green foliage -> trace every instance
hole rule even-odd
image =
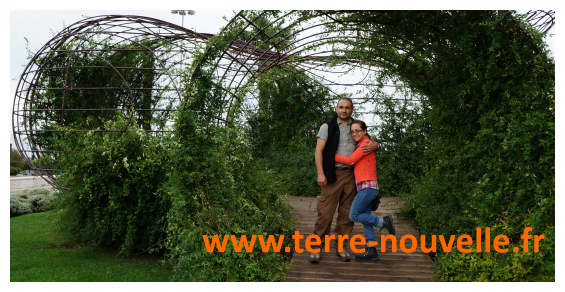
[[[32,169],[28,163],[26,162],[28,161],[24,161],[25,163],[24,168],[23,166],[23,170],[32,170]]]
[[[168,217],[166,249],[173,265],[174,280],[193,281],[277,281],[284,278],[284,274],[290,263],[284,259],[282,254],[273,252],[264,253],[259,251],[235,253],[229,244],[224,253],[206,251],[202,236],[225,235],[290,235],[294,229],[289,207],[277,188],[277,182],[266,172],[253,168],[251,149],[240,123],[236,119],[242,107],[239,100],[233,104],[233,111],[223,125],[218,125],[216,118],[222,115],[222,103],[227,93],[221,86],[221,80],[215,79],[215,58],[237,35],[231,30],[222,32],[225,36],[213,38],[206,47],[195,55],[190,83],[183,103],[178,109],[173,132],[175,140],[170,149],[170,160],[175,171],[169,177],[166,188],[172,204]]]
[[[516,240],[508,245],[502,247],[508,249],[508,253],[499,253],[493,250],[492,244],[490,253],[484,252],[486,243],[482,242],[482,252],[477,253],[473,246],[471,253],[462,253],[455,249],[448,253],[443,253],[439,254],[435,262],[435,266],[439,275],[441,280],[461,282],[462,281],[481,281],[485,282],[502,281],[506,282],[511,281],[534,281],[555,282],[555,228],[549,228],[545,234],[545,238],[539,242],[539,252],[534,252],[532,240],[529,241],[528,252],[522,252],[523,248],[523,244],[522,240]],[[500,225],[491,230],[491,238],[499,234],[508,234],[509,230],[508,226]],[[516,253],[512,252],[514,247],[518,247],[520,252]]]
[[[57,202],[60,227],[64,231],[89,243],[118,248],[125,254],[143,251],[158,251],[165,236],[165,217],[170,207],[170,201],[161,188],[171,170],[171,166],[168,160],[168,138],[153,136],[135,126],[125,127],[128,121],[118,114],[116,121],[106,121],[104,126],[93,130],[108,130],[112,132],[100,132],[90,131],[85,134],[68,127],[61,128],[66,138],[59,142],[65,152],[57,157],[61,167],[65,167],[66,171],[59,176],[56,182],[63,190]],[[90,127],[92,119],[87,119],[85,123]]]
[[[313,160],[313,151],[311,147],[305,147],[293,151],[288,148],[277,150],[271,150],[259,158],[254,159],[253,164],[255,169],[263,169],[276,182],[281,193],[293,196],[301,196],[314,197],[320,195],[320,188],[316,183],[317,173],[315,163]]]
[[[549,57],[541,36],[520,16],[511,11],[391,11],[321,12],[302,11],[291,13],[289,27],[316,16],[332,19],[325,27],[342,35],[311,46],[334,45],[334,66],[345,60],[359,60],[360,64],[379,65],[378,75],[373,75],[375,84],[385,84],[391,80],[401,81],[416,96],[426,98],[427,103],[402,105],[388,102],[377,105],[376,113],[394,110],[400,115],[385,116],[377,137],[384,145],[378,154],[379,180],[388,195],[404,195],[404,214],[411,215],[423,234],[474,234],[476,227],[492,227],[493,233],[509,235],[511,248],[520,242],[520,235],[526,226],[533,227],[532,234],[545,235],[540,253],[438,253],[435,261],[439,278],[450,281],[553,281],[555,276],[555,62]],[[56,141],[64,146],[65,153],[54,158],[68,169],[56,182],[69,189],[59,197],[59,214],[63,229],[84,239],[104,245],[120,247],[122,251],[165,250],[172,264],[176,281],[274,281],[282,279],[289,264],[279,253],[235,253],[229,244],[225,253],[207,253],[201,235],[290,235],[293,226],[283,194],[315,195],[315,168],[312,161],[317,129],[334,111],[328,106],[329,94],[320,84],[287,65],[265,71],[242,83],[236,95],[217,74],[217,58],[234,39],[259,34],[241,17],[195,52],[193,64],[184,77],[186,92],[177,113],[172,136],[154,137],[135,127],[126,127],[126,122],[118,113],[110,123],[103,117],[84,121],[77,118]],[[278,12],[244,12],[249,19],[260,18],[262,26],[283,27]],[[259,97],[258,112],[241,119],[243,100],[253,92]],[[76,127],[112,130],[117,132],[77,135]],[[262,48],[276,47],[274,39],[257,38],[253,43]],[[230,115],[225,114],[223,104],[228,99],[232,100]],[[267,68],[272,64],[267,61],[256,64],[254,69]],[[137,117],[136,126],[144,125]]]
[[[344,23],[353,22],[359,24],[358,28],[368,32],[366,38],[350,43],[352,49],[349,56],[373,62],[379,60],[383,69],[381,81],[396,75],[415,92],[428,98],[429,103],[425,115],[430,127],[426,135],[421,166],[411,181],[411,191],[407,197],[405,214],[412,214],[424,234],[473,234],[475,227],[493,227],[501,223],[512,244],[518,242],[521,231],[527,226],[533,227],[533,234],[549,234],[545,252],[529,257],[521,254],[487,255],[463,254],[438,255],[436,262],[440,278],[451,280],[553,280],[555,256],[552,235],[555,224],[555,62],[549,56],[541,34],[536,31],[523,18],[510,11],[497,12],[489,11],[398,11],[394,12],[358,12],[339,15],[338,20]],[[481,260],[482,273],[468,268],[473,257]],[[507,259],[495,268],[487,262],[502,258]],[[360,50],[368,46],[372,50]]]
[[[167,41],[138,38],[125,42],[93,33],[74,38],[70,37],[57,49],[63,52],[40,55],[34,62],[43,68],[51,68],[39,71],[36,86],[51,89],[35,91],[33,102],[28,105],[28,109],[43,109],[36,111],[30,111],[27,118],[30,124],[41,130],[56,130],[59,125],[70,126],[76,129],[88,130],[103,126],[105,120],[115,120],[120,113],[111,109],[127,110],[161,108],[172,109],[172,101],[160,90],[144,90],[139,88],[152,88],[163,85],[158,83],[165,71],[161,70],[145,70],[136,68],[158,68],[166,64],[157,62],[151,50],[165,49],[171,46]],[[139,110],[133,112],[137,125],[146,130],[155,130],[164,129],[170,111],[157,111]],[[34,142],[47,150],[59,150],[58,141],[64,138],[57,132],[39,131],[34,134]],[[72,90],[60,90],[64,85],[75,88]],[[43,161],[45,168],[52,168],[48,161]],[[86,52],[69,52],[65,50],[86,50]],[[90,117],[89,127],[83,122]],[[61,108],[74,110],[62,113]],[[167,53],[159,56],[167,60]],[[35,54],[29,50],[30,58]],[[93,111],[87,109],[106,109]],[[105,88],[103,90],[90,88]]]
[[[253,164],[250,147],[241,128],[216,125],[216,117],[222,116],[222,103],[226,93],[215,78],[209,66],[214,60],[216,50],[206,47],[195,53],[195,64],[202,64],[183,80],[190,85],[175,118],[174,129],[170,136],[151,136],[135,125],[142,125],[135,118],[129,128],[126,118],[115,112],[111,117],[96,116],[59,127],[63,132],[55,142],[65,152],[44,159],[43,163],[50,163],[66,170],[59,175],[56,183],[64,189],[57,201],[57,221],[63,231],[89,243],[118,248],[124,254],[142,251],[165,251],[169,262],[173,265],[174,279],[184,281],[274,281],[281,280],[290,264],[283,254],[271,252],[235,253],[230,248],[224,253],[207,253],[202,235],[245,234],[285,235],[289,237],[293,230],[290,210],[273,177],[250,168]],[[235,102],[236,113],[242,104]],[[227,122],[232,122],[235,117],[230,115]],[[80,129],[93,130],[84,134]],[[106,129],[112,132],[95,132]]]
[[[10,167],[13,168],[11,167],[19,168],[20,170],[24,168],[24,161],[23,159],[17,150],[10,148]]]
[[[375,112],[380,118],[382,122],[378,128],[374,139],[380,142],[379,149],[376,153],[378,172],[379,187],[383,195],[387,197],[401,197],[410,194],[413,190],[414,185],[413,181],[418,178],[423,174],[423,168],[426,162],[426,157],[424,154],[428,144],[427,138],[430,128],[425,116],[425,110],[427,109],[424,104],[416,101],[400,102],[396,102],[392,100],[388,100],[377,105]]]
[[[22,169],[17,167],[10,167],[10,176],[14,176],[20,173]]]
[[[257,84],[259,95],[262,99],[258,109],[250,113],[248,119],[248,136],[250,140],[253,158],[258,159],[257,164],[264,165],[275,180],[279,181],[284,192],[291,195],[304,196],[318,196],[320,190],[316,182],[317,174],[313,156],[316,143],[316,136],[321,125],[334,114],[329,103],[330,99],[328,90],[303,74],[293,71],[288,67],[284,69],[274,68],[260,76]]]
[[[10,196],[10,217],[12,217],[16,215],[18,211],[19,204],[19,200],[15,197]]]
[[[174,126],[174,136],[179,139],[171,145],[170,155],[173,168],[178,170],[171,174],[166,186],[167,192],[171,198],[172,206],[168,214],[167,240],[165,246],[172,261],[176,280],[203,281],[277,281],[283,279],[285,271],[291,263],[283,261],[282,254],[272,252],[264,253],[257,250],[250,253],[235,253],[229,244],[224,253],[206,251],[202,235],[248,235],[257,234],[272,235],[292,235],[293,225],[289,215],[289,207],[277,189],[276,182],[268,174],[252,167],[249,144],[239,126],[221,127],[206,121],[215,115],[213,109],[206,111],[193,111],[222,98],[221,91],[206,90],[214,86],[210,75],[204,74],[199,77],[192,95],[185,96],[185,102],[179,107],[177,119]]]
[[[52,201],[54,201],[56,197],[56,192],[43,188],[38,188],[36,189],[29,189],[23,190],[10,196],[10,217],[26,214],[41,212],[47,211],[52,209]]]

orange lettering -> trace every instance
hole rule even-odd
[[[464,235],[459,236],[457,240],[457,248],[460,252],[464,253],[468,253],[472,251],[472,249],[465,249],[461,246],[466,245],[471,245],[472,243],[472,238],[468,235],[464,234]],[[465,242],[463,242],[464,239],[468,240]]]
[[[386,241],[387,239],[391,239],[392,248],[392,252],[397,252],[397,246],[396,237],[392,235],[388,234],[390,235],[381,235],[381,252],[383,252],[383,254],[386,250]]]
[[[421,235],[421,249],[424,253],[428,253],[434,251],[432,252],[436,252],[436,235],[432,235],[432,245],[428,250],[425,245],[425,235]]]
[[[343,242],[348,239],[349,239],[349,235],[338,235],[338,252],[343,252]]]
[[[224,239],[222,244],[220,245],[219,239],[218,235],[214,235],[212,238],[212,242],[211,246],[207,235],[203,235],[203,239],[205,244],[206,251],[210,253],[214,251],[214,247],[217,246],[217,250],[222,253],[224,252],[228,241],[229,236],[228,235],[224,235]]]
[[[504,249],[500,249],[499,246],[500,245],[505,245],[509,244],[509,240],[507,236],[505,235],[499,235],[495,237],[494,240],[493,246],[495,250],[496,251],[500,253],[504,253],[508,252],[508,248]],[[503,239],[501,243],[499,239]]]
[[[443,235],[439,235],[440,242],[442,246],[444,252],[450,252],[455,238],[455,235],[451,235],[450,237],[449,244],[446,246],[445,240]]]
[[[253,251],[254,243],[255,245],[256,235],[252,235],[251,242],[249,245],[245,234],[241,236],[239,244],[237,242],[236,237],[235,235],[231,235],[232,244],[234,248],[234,251],[238,253],[241,252],[243,246],[245,247],[245,251],[249,253]]]
[[[414,251],[417,247],[417,240],[415,236],[408,234],[402,237],[400,241],[400,248],[403,252],[408,253],[410,253]],[[411,239],[412,243],[410,250],[405,247],[405,242],[407,238]]]
[[[356,253],[361,253],[365,250],[356,248],[356,245],[365,245],[366,243],[365,237],[359,234],[355,234],[351,239],[350,246],[352,251]],[[360,239],[359,243],[355,240]]]
[[[540,240],[545,238],[545,236],[543,235],[537,236],[539,235],[534,235],[534,252],[539,252],[539,242]]]
[[[481,252],[482,247],[481,244],[481,228],[479,227],[478,226],[476,230],[477,232],[477,242],[476,246],[477,248],[477,252]]]
[[[313,253],[317,253],[321,251],[321,249],[319,248],[313,249],[311,248],[312,242],[311,242],[314,238],[314,242],[313,244],[317,246],[317,245],[321,244],[321,240],[320,239],[317,235],[313,234],[307,237],[305,243],[305,248],[308,252]]]
[[[325,251],[326,253],[330,252],[330,243],[332,239],[335,239],[335,235],[331,234],[333,235],[325,235]]]
[[[268,237],[267,244],[265,244],[263,235],[258,235],[261,246],[263,252],[269,252],[271,246],[273,247],[273,251],[278,253],[279,252],[282,245],[282,243],[284,239],[284,235],[279,236],[279,239],[278,244],[275,244],[275,240],[273,235],[269,235]]]

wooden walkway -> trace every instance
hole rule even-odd
[[[397,245],[397,252],[393,253],[391,249],[392,243],[387,239],[386,253],[381,253],[379,229],[375,228],[375,233],[378,243],[379,261],[356,261],[354,252],[347,246],[351,258],[351,262],[342,262],[335,253],[332,241],[330,253],[321,252],[321,263],[313,264],[309,262],[309,254],[306,250],[302,253],[293,252],[291,269],[286,272],[286,282],[316,281],[323,282],[327,281],[348,282],[352,281],[397,282],[410,282],[437,281],[433,275],[432,260],[422,252],[419,246],[411,253],[405,253],[400,250],[400,239],[403,235],[410,234],[414,235],[418,240],[419,245],[419,236],[418,231],[408,224],[407,220],[399,219],[394,216],[394,224],[396,229]],[[298,230],[305,238],[313,232],[317,215],[316,204],[316,198],[306,197],[290,197],[289,202],[295,209],[293,215],[299,222]],[[379,208],[373,215],[380,217],[392,215],[396,207],[393,198],[382,198]],[[362,223],[355,223],[351,236],[358,234],[364,235]],[[337,211],[333,219],[331,234],[335,234],[334,229],[337,216]],[[412,243],[409,238],[406,242],[406,248],[410,248]],[[300,243],[300,247],[304,249],[304,238]],[[383,229],[382,234],[388,235],[387,231]]]

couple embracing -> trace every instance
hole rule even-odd
[[[355,221],[363,224],[367,246],[364,253],[356,256],[356,260],[378,260],[378,255],[375,246],[368,243],[375,240],[374,227],[386,229],[390,234],[395,235],[392,215],[381,218],[370,215],[372,202],[378,195],[379,190],[377,179],[375,151],[378,147],[378,143],[372,141],[367,133],[366,124],[362,121],[352,119],[353,103],[350,98],[341,98],[338,102],[334,118],[323,124],[319,130],[315,155],[316,166],[318,175],[317,182],[321,189],[321,194],[317,200],[317,208],[318,214],[313,234],[317,235],[321,240],[321,246],[325,246],[325,237],[329,234],[334,213],[337,206],[338,214],[335,232],[339,235],[350,235]],[[345,247],[347,241],[343,241],[342,252],[338,250],[338,241],[334,240],[335,251],[341,260],[346,262],[350,261],[350,256]],[[321,252],[310,254],[310,262],[319,263],[321,259]]]

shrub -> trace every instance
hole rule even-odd
[[[175,124],[175,137],[179,137],[179,143],[175,143],[171,149],[171,160],[176,171],[172,173],[166,187],[172,203],[168,218],[166,247],[173,266],[176,280],[189,281],[278,281],[284,278],[285,270],[290,266],[281,253],[270,252],[264,253],[259,251],[259,244],[255,241],[255,251],[251,253],[244,252],[234,253],[230,242],[224,253],[206,251],[202,236],[225,235],[284,235],[288,239],[292,233],[293,225],[289,215],[290,208],[277,188],[277,184],[264,168],[252,168],[250,148],[240,129],[233,129],[216,127],[211,123],[202,122],[206,127],[200,125],[198,119],[190,109],[192,105],[184,105],[179,108],[179,120]],[[290,242],[285,242],[282,246],[292,246]]]
[[[335,112],[330,103],[332,99],[327,89],[294,68],[287,68],[283,70],[273,68],[259,77],[258,84],[258,94],[261,101],[257,110],[250,113],[247,118],[248,124],[247,134],[251,145],[251,152],[258,165],[265,166],[268,172],[281,187],[281,191],[290,195],[299,196],[318,196],[321,188],[316,184],[317,174],[314,157],[317,140],[316,136],[323,123],[333,117]]]
[[[301,196],[314,197],[320,195],[320,187],[316,184],[317,174],[315,163],[313,160],[314,154],[314,149],[308,147],[293,151],[288,147],[280,150],[275,150],[265,153],[263,157],[257,158],[252,161],[254,168],[264,169],[266,175],[271,176],[273,181],[277,184],[279,191],[283,194],[294,196]]]
[[[19,168],[20,170],[24,168],[24,161],[23,159],[17,150],[10,148],[10,166]]]
[[[10,167],[10,175],[13,176],[14,176],[20,173],[21,172],[21,168],[15,167]]]
[[[501,253],[492,251],[492,245],[490,253],[480,252],[476,252],[475,246],[470,253],[462,253],[454,248],[448,253],[439,253],[434,265],[441,280],[461,282],[462,281],[481,281],[485,282],[500,281],[544,281],[551,282],[555,281],[555,261],[550,259],[554,258],[555,250],[555,228],[550,228],[544,234],[546,239],[539,241],[539,252],[534,252],[531,239],[528,252],[522,252],[523,246],[521,240],[513,241],[508,245],[502,248],[508,248],[508,253]],[[493,238],[498,234],[507,234],[503,228],[492,228],[491,238]],[[516,253],[512,252],[514,247],[518,247],[520,252]],[[485,245],[483,241],[482,246],[482,251],[484,251]]]
[[[376,13],[362,12],[340,13],[339,21],[360,23],[358,29],[375,32],[351,43],[350,57],[356,57],[365,61],[384,60],[378,80],[383,81],[392,76],[397,76],[416,93],[427,97],[428,108],[424,113],[429,129],[423,140],[425,149],[421,155],[423,160],[410,179],[411,187],[405,203],[405,214],[412,214],[423,234],[468,235],[475,236],[475,227],[499,227],[512,243],[519,242],[521,233],[525,227],[533,227],[532,234],[546,234],[545,253],[531,256],[520,253],[485,255],[475,253],[461,254],[437,254],[438,277],[448,280],[462,281],[487,279],[495,281],[514,280],[554,280],[555,253],[553,232],[555,228],[555,61],[550,57],[542,34],[537,31],[521,16],[512,11],[401,11]],[[392,46],[390,42],[397,37],[403,38]]]
[[[18,198],[13,196],[10,196],[10,217],[13,217],[17,215],[18,210],[20,203]]]
[[[10,217],[26,214],[48,211],[53,207],[51,203],[55,200],[56,196],[55,192],[48,189],[42,188],[35,189],[29,189],[23,190],[17,193],[10,196]]]
[[[12,198],[15,199],[14,205],[15,211],[13,215],[14,216],[22,215],[27,214],[33,213],[32,206],[30,201],[27,197],[11,196],[11,204],[12,202]]]
[[[157,251],[165,235],[165,217],[170,207],[170,200],[160,187],[167,181],[167,172],[172,170],[168,158],[168,138],[151,135],[133,125],[122,132],[127,126],[128,121],[120,116],[116,121],[105,121],[103,129],[116,132],[89,132],[85,135],[74,130],[71,126],[63,129],[66,139],[59,142],[65,152],[57,157],[65,171],[61,173],[56,182],[63,190],[59,196],[56,205],[60,230],[92,244],[118,248],[123,254],[146,251],[150,252]],[[89,118],[85,123],[91,127]]]

